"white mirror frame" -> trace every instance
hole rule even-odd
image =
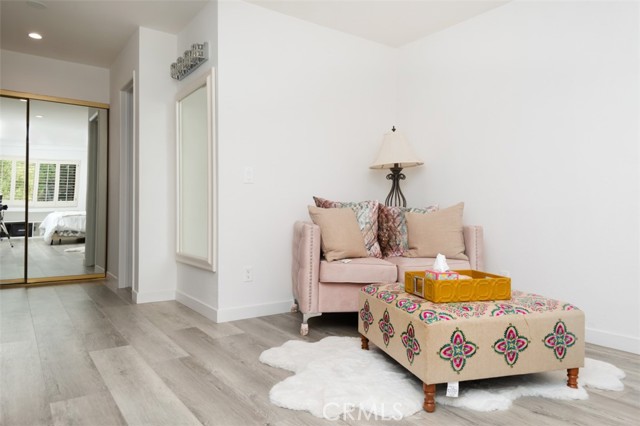
[[[215,139],[215,71],[212,67],[210,72],[199,78],[192,84],[178,94],[176,101],[176,188],[177,192],[176,213],[176,260],[180,262],[210,271],[216,272],[216,255],[215,250],[217,234],[217,226],[215,202],[216,202]],[[206,253],[189,253],[185,248],[184,240],[185,234],[185,223],[183,223],[185,206],[184,202],[185,196],[184,186],[189,184],[185,179],[183,163],[185,159],[183,153],[185,141],[182,140],[184,122],[182,108],[182,101],[202,87],[206,89],[207,107],[207,138],[206,173],[198,183],[206,186],[206,214],[205,223],[197,224],[206,236]]]

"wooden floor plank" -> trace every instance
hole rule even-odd
[[[125,426],[127,424],[109,391],[103,392],[52,403],[50,406],[54,426]]]
[[[108,349],[91,352],[91,356],[100,372],[123,416],[129,425],[151,425],[158,426],[165,425],[169,426],[182,425],[200,425],[201,423],[164,383],[132,346],[123,346],[121,347]]]
[[[213,338],[225,337],[245,332],[229,322],[225,323],[215,323],[205,317],[176,301],[165,301],[167,302],[146,303],[138,306],[139,311],[143,313],[149,320],[161,330],[166,333],[182,329],[197,327],[198,328]]]
[[[82,288],[78,286],[62,286],[55,288],[65,310],[84,345],[87,351],[97,350],[127,345],[127,341],[116,329],[111,322]]]
[[[155,363],[182,357],[189,355],[185,351],[173,342],[166,334],[161,331],[144,316],[136,305],[126,305],[128,306],[111,307],[103,308],[103,311],[117,330],[126,340],[132,346],[149,362]]]
[[[269,390],[276,383],[287,377],[292,373],[279,369],[274,369],[261,364],[259,369],[255,367],[259,361],[254,356],[256,350],[260,350],[246,334],[236,335],[217,339],[213,339],[197,328],[192,328],[177,331],[171,334],[172,338],[189,353],[193,360],[198,363],[223,384],[236,392],[239,403],[250,407],[257,412],[259,416],[267,418],[269,424],[277,422],[296,422],[300,425],[316,425],[322,422],[318,419],[306,412],[297,412],[276,407],[268,399]],[[234,342],[243,340],[255,348],[250,354],[239,351]]]
[[[15,312],[29,312],[30,309],[27,294],[27,290],[24,288],[9,288],[0,291],[0,312],[9,314]]]
[[[48,396],[36,342],[35,340],[20,340],[22,341],[9,342],[0,344],[0,424],[5,426],[20,425],[30,426],[51,424]]]
[[[154,366],[156,372],[183,403],[190,409],[203,425],[219,425],[222,418],[226,426],[243,426],[253,424],[267,424],[266,419],[250,405],[243,404],[236,391],[223,383],[199,363],[189,357],[166,361]]]
[[[27,293],[25,288],[15,288],[0,291],[0,343],[29,340],[35,340],[35,333]]]
[[[82,339],[62,304],[54,287],[28,288],[29,301],[32,308],[32,315],[42,369],[50,402],[54,402],[87,395],[104,391],[106,388],[87,351]]]
[[[93,282],[81,284],[82,288],[99,307],[109,307],[131,305],[131,300],[126,298],[113,292],[104,285],[99,282]]]

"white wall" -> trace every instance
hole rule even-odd
[[[203,64],[190,75],[178,83],[178,93],[210,71],[211,67],[217,67],[217,49],[218,23],[217,2],[211,1],[198,14],[177,36],[177,49],[174,60],[194,43],[209,42],[209,60]],[[179,262],[176,266],[177,270],[177,280],[176,299],[188,306],[209,317],[217,320],[218,292],[218,274],[193,267]]]
[[[487,269],[496,272],[510,270],[515,288],[573,302],[587,313],[587,341],[629,351],[640,353],[640,327],[638,313],[640,302],[638,107],[639,84],[638,5],[634,3],[598,2],[513,2],[402,48],[399,72],[399,121],[413,146],[426,161],[405,186],[410,203],[420,205],[435,201],[445,206],[465,200],[465,221],[485,226]]]
[[[175,111],[174,101],[176,90],[176,83],[170,78],[169,71],[170,64],[176,60],[177,39],[175,35],[140,27],[139,32],[140,38],[137,110],[138,110],[138,206],[139,268],[137,302],[145,302],[175,299],[176,281],[175,240]]]
[[[174,212],[175,196],[175,167],[174,160],[175,118],[173,105],[176,87],[168,72],[170,63],[175,60],[176,36],[142,27],[133,36],[111,67],[111,100],[114,107],[111,112],[111,143],[110,158],[112,166],[109,185],[115,206],[110,207],[109,257],[122,260],[117,246],[123,237],[121,216],[125,213],[121,210],[126,183],[111,177],[114,173],[125,177],[125,171],[121,169],[124,138],[121,125],[122,117],[121,91],[133,80],[134,84],[134,115],[135,187],[137,212],[134,218],[137,249],[133,255],[139,259],[133,285],[133,296],[137,303],[174,299],[176,286]],[[119,279],[118,275],[110,270],[112,276]]]
[[[223,321],[287,311],[292,301],[291,282],[291,242],[293,221],[308,218],[307,207],[316,195],[338,200],[360,200],[384,197],[388,189],[384,174],[367,169],[376,154],[384,132],[394,125],[396,53],[393,49],[245,3],[234,1],[220,1],[219,6],[218,78],[219,228],[218,320]],[[255,184],[243,184],[244,167],[254,168]],[[253,283],[242,283],[244,265],[254,267]]]
[[[95,67],[4,50],[0,50],[0,87],[3,89],[43,95],[104,103],[109,103],[109,70],[105,68]]]

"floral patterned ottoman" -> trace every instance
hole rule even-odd
[[[359,327],[363,349],[368,349],[368,341],[372,342],[423,381],[425,396],[424,408],[428,412],[435,411],[435,384],[442,383],[514,375],[562,369],[568,369],[568,386],[577,387],[578,368],[584,366],[584,313],[573,305],[533,294],[513,291],[511,300],[436,304],[404,292],[404,286],[398,283],[390,284],[371,284],[362,288],[359,298]]]

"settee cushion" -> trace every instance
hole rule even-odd
[[[416,208],[397,206],[387,206],[380,204],[379,209],[378,240],[384,257],[397,256],[402,256],[408,249],[408,243],[407,228],[405,214],[406,212],[427,213],[438,211],[438,205],[431,206],[424,208]]]
[[[419,258],[397,257],[390,257],[385,259],[387,261],[397,265],[398,273],[398,281],[404,283],[405,272],[410,271],[422,271],[432,268],[436,258]],[[452,259],[447,258],[447,263],[451,270],[462,269],[473,269],[468,260]]]
[[[373,283],[391,283],[397,281],[397,268],[395,264],[382,259],[369,257],[365,258],[351,259],[347,262],[342,261],[330,262],[323,260],[320,263],[320,268],[319,281],[325,283],[360,283],[364,284]]]
[[[364,243],[369,256],[374,257],[381,258],[382,254],[378,240],[378,211],[379,205],[378,201],[346,202],[331,201],[326,199],[314,196],[313,198],[317,207],[326,208],[344,208],[349,207],[355,212],[358,224],[362,233],[364,239]]]
[[[468,257],[464,254],[465,250],[462,219],[464,203],[459,203],[451,207],[428,214],[412,213],[406,213],[409,249],[404,255],[408,257],[435,257],[440,253],[444,255],[449,259],[457,259],[468,260]]]
[[[352,209],[348,208],[325,209],[312,206],[308,206],[309,213],[313,222],[320,227],[322,251],[326,259],[330,261],[347,258],[366,257],[367,253],[356,219],[355,214]]]

